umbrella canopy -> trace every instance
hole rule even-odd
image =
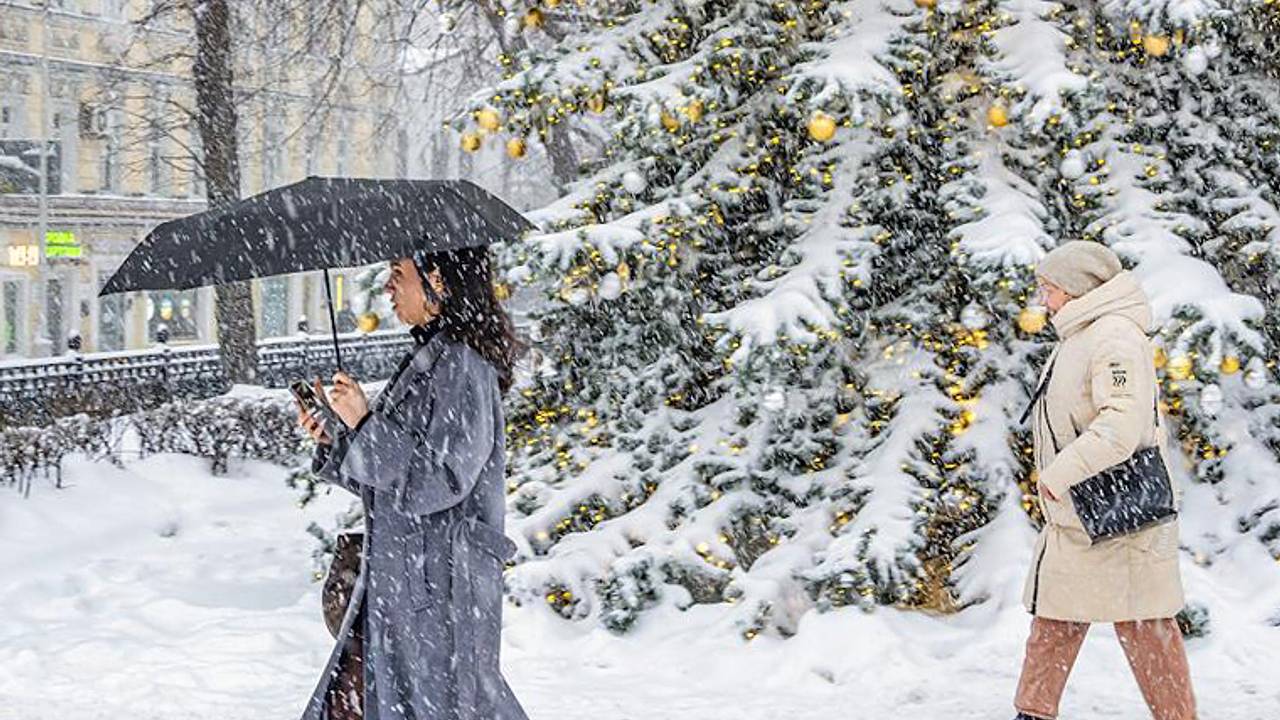
[[[324,270],[335,356],[338,368],[342,368],[328,274],[330,268],[358,266],[415,255],[415,251],[443,251],[482,246],[518,235],[535,226],[497,197],[466,180],[392,180],[310,177],[305,180],[250,197],[227,206],[161,224],[146,236],[99,292],[99,296],[134,290],[185,289],[304,271]]]
[[[517,236],[534,226],[510,206],[471,182],[463,180],[390,180],[310,177],[297,183],[274,189],[227,206],[160,224],[139,244],[101,290],[98,295],[145,289],[185,289],[297,272],[355,266],[412,256],[415,250],[438,251],[480,246]]]

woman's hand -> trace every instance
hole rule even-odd
[[[369,412],[367,399],[361,387],[349,376],[344,372],[339,371],[333,375],[333,387],[329,394],[330,405],[346,426],[353,429],[363,417]]]
[[[1038,483],[1040,492],[1051,501],[1058,502],[1058,498],[1054,495],[1044,483]]]
[[[310,434],[314,441],[320,444],[332,444],[332,439],[329,434],[324,428],[324,422],[313,416],[299,404],[299,412],[298,416],[299,424]],[[324,391],[318,379],[314,383],[315,391],[323,397]]]

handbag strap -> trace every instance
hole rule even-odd
[[[1057,352],[1055,351],[1053,359],[1050,363],[1044,378],[1033,393],[1028,404],[1020,418],[1019,424],[1025,424],[1033,409],[1036,403],[1046,390],[1052,375],[1053,368],[1056,363],[1057,356]]]
[[[1020,419],[1020,424],[1025,424],[1035,405],[1047,391],[1057,359],[1056,352],[1043,380],[1033,394]],[[1160,390],[1160,384],[1157,379],[1153,384],[1153,426],[1157,435],[1157,445],[1158,441],[1158,434],[1160,427],[1160,419],[1158,409],[1158,401]],[[1046,423],[1049,427],[1049,433],[1055,449],[1055,454],[1061,451],[1046,408],[1045,417]]]

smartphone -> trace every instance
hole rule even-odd
[[[297,401],[311,416],[321,420],[326,420],[331,417],[332,411],[326,400],[318,396],[310,384],[303,380],[295,380],[290,384],[289,389]]]

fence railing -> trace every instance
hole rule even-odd
[[[174,346],[161,345],[151,349],[81,354],[0,363],[0,427],[18,425],[44,425],[57,418],[83,412],[97,418],[149,409],[176,398],[203,399],[224,393],[231,387],[222,370],[217,344]],[[320,377],[327,383],[336,368],[331,334],[324,333],[260,340],[257,349],[257,385],[282,388],[294,379]],[[344,369],[362,382],[387,378],[413,342],[404,328],[365,333],[343,333],[338,335]]]

